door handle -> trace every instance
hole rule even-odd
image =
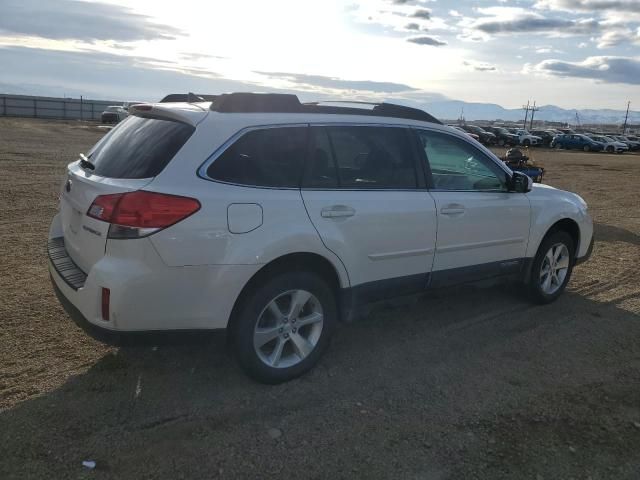
[[[444,206],[443,206],[440,211],[443,215],[459,215],[465,213],[465,208],[463,205],[457,204],[449,204]]]
[[[343,205],[334,205],[334,206],[322,208],[321,213],[322,218],[330,218],[349,217],[355,215],[356,211],[351,207]]]

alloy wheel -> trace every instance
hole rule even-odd
[[[271,300],[262,311],[255,326],[253,340],[255,351],[262,362],[266,365],[273,368],[286,368],[294,366],[304,360],[315,348],[321,336],[324,320],[323,310],[320,301],[311,293],[305,290],[290,290],[279,295]]]
[[[570,259],[569,250],[565,244],[561,243],[557,243],[551,247],[544,257],[541,265],[539,278],[540,286],[543,292],[548,295],[552,295],[560,289],[564,282],[568,272],[570,264]]]

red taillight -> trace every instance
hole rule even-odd
[[[108,222],[110,222],[114,211],[118,203],[124,194],[112,194],[110,195],[104,195],[96,197],[89,209],[87,215],[94,218]]]
[[[102,320],[109,321],[110,305],[110,289],[106,288],[102,288],[101,305]]]
[[[135,191],[126,193],[103,195],[96,198],[87,212],[88,216],[122,227],[129,227],[129,229],[146,229],[132,236],[132,232],[115,235],[119,238],[133,238],[147,235],[160,229],[168,227],[186,218],[200,209],[200,203],[196,200],[191,198],[145,191]]]

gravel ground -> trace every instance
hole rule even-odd
[[[640,155],[611,155],[535,150],[536,160],[545,162],[548,184],[580,193],[587,200],[596,223],[597,242],[592,260],[576,269],[568,292],[552,306],[532,306],[515,288],[457,289],[378,310],[359,322],[341,326],[326,357],[314,371],[302,378],[277,387],[254,384],[241,373],[226,351],[223,337],[204,345],[117,350],[87,338],[66,316],[50,289],[44,245],[66,163],[95,142],[105,131],[84,123],[0,118],[0,408],[0,478],[264,478],[559,479],[638,479],[640,475],[640,217],[637,184]],[[94,471],[81,466],[84,459],[97,462]]]

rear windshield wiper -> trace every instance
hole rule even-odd
[[[83,154],[81,153],[79,154],[80,158],[80,166],[84,169],[96,170],[95,169],[95,165]]]

